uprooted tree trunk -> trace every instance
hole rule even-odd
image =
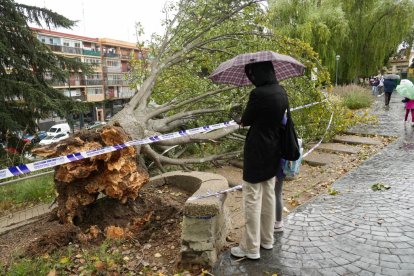
[[[177,130],[193,120],[206,115],[222,114],[230,104],[237,104],[235,100],[226,102],[220,101],[203,105],[201,104],[231,91],[236,87],[218,88],[199,75],[199,71],[195,70],[187,77],[206,84],[196,91],[182,87],[181,99],[167,100],[155,107],[148,104],[156,85],[167,70],[177,72],[188,67],[188,62],[196,60],[206,54],[210,59],[213,53],[219,53],[228,58],[238,51],[234,45],[243,45],[245,41],[253,41],[252,36],[266,36],[258,26],[252,26],[253,19],[241,11],[251,8],[258,12],[261,8],[257,5],[264,0],[232,0],[225,3],[221,1],[197,1],[181,0],[177,2],[178,11],[172,18],[166,20],[166,30],[164,35],[156,44],[152,59],[146,59],[144,54],[144,64],[140,65],[142,83],[138,91],[126,106],[111,119],[111,123],[117,122],[135,139],[156,135]],[[159,142],[155,145],[145,145],[139,148],[141,152],[153,161],[161,171],[165,172],[164,165],[169,164],[182,166],[222,159],[229,159],[239,155],[241,151],[205,156],[201,158],[191,158],[185,159],[168,157],[161,154],[169,146],[193,143],[213,142],[239,129],[234,126],[204,134],[177,138],[172,140]],[[239,20],[235,27],[222,25],[234,20]],[[164,92],[168,95],[168,87]],[[198,63],[194,68],[198,68]]]
[[[139,167],[136,160],[136,149],[133,147],[127,147],[120,150],[104,154],[62,165],[56,167],[54,177],[56,189],[58,194],[57,198],[58,208],[57,213],[62,223],[77,223],[83,219],[84,213],[84,207],[96,201],[100,192],[108,197],[118,199],[123,204],[129,199],[135,200],[141,187],[148,182],[149,178],[147,172]],[[118,126],[112,126],[93,131],[83,131],[70,138],[55,144],[50,145],[32,150],[34,154],[45,157],[54,157],[86,151],[123,143],[131,139],[122,128]]]

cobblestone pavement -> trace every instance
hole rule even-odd
[[[273,250],[261,250],[261,259],[257,261],[247,260],[238,261],[226,251],[219,259],[212,272],[215,275],[271,275],[275,272],[279,275],[414,275],[414,136],[414,127],[409,124],[404,128],[403,119],[404,111],[400,96],[394,94],[389,111],[383,108],[383,97],[377,99],[373,113],[378,115],[379,124],[375,126],[361,126],[351,129],[355,132],[399,136],[397,140],[382,151],[366,161],[362,165],[334,183],[334,188],[340,192],[337,196],[322,195],[300,207],[285,218],[285,232],[275,234],[275,242]],[[372,191],[371,184],[382,183],[392,186],[388,191]]]

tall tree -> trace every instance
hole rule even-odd
[[[89,69],[75,60],[54,54],[51,50],[37,39],[28,24],[33,23],[40,25],[70,28],[75,22],[47,9],[18,4],[11,0],[1,0],[0,5],[0,121],[0,132],[4,137],[8,131],[28,129],[34,131],[37,119],[47,116],[54,112],[63,117],[78,109],[79,105],[48,85],[48,81],[57,80],[64,81],[67,77],[68,70]]]
[[[325,65],[329,67],[331,75],[335,75],[335,56],[340,54],[340,66],[339,77],[344,82],[349,82],[360,76],[365,76],[376,73],[384,65],[384,61],[412,31],[413,21],[414,3],[410,0],[395,1],[391,0],[369,0],[365,1],[353,0],[326,0],[322,1],[308,0],[274,0],[270,2],[272,13],[272,26],[283,34],[302,39],[310,44],[320,55]]]
[[[140,89],[122,111],[112,118],[112,122],[118,121],[129,133],[135,139],[176,130],[180,127],[187,127],[229,120],[228,112],[230,107],[242,105],[246,99],[250,88],[243,88],[215,85],[207,77],[220,63],[241,53],[263,50],[272,50],[291,55],[299,59],[311,68],[318,66],[318,61],[309,46],[282,36],[274,36],[265,25],[266,12],[261,4],[262,0],[180,0],[176,6],[167,7],[166,33],[161,37],[156,37],[150,48],[149,58],[134,64],[135,78]],[[143,145],[140,151],[153,160],[162,171],[164,164],[183,165],[233,157],[240,154],[243,138],[242,133],[233,134],[239,127],[232,127],[211,132],[206,134],[160,142],[155,145]],[[292,95],[298,91],[309,89],[309,93],[304,93],[293,102],[298,104],[322,98],[320,93],[315,90],[308,77],[284,82],[283,84],[293,89]],[[179,159],[171,156],[163,156],[160,152],[173,145],[179,145],[180,152],[195,147],[201,154],[200,158],[196,157]],[[326,75],[320,65],[320,82],[326,81]],[[236,146],[226,142],[230,139],[240,141]],[[216,146],[219,142],[223,147]],[[206,155],[205,149],[211,154]]]

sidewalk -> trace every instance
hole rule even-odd
[[[245,260],[238,261],[227,251],[221,256],[213,270],[213,275],[271,275],[276,273],[280,275],[414,275],[414,127],[411,127],[411,122],[404,128],[403,120],[404,110],[401,98],[397,93],[393,93],[389,111],[383,108],[383,97],[377,98],[373,112],[379,118],[378,126],[360,126],[353,128],[351,132],[366,134],[391,135],[400,137],[381,152],[366,161],[359,167],[334,183],[333,187],[339,191],[337,196],[322,195],[301,206],[285,218],[285,232],[275,234],[275,242],[273,250],[261,250],[261,259],[257,261]],[[384,191],[371,191],[371,184],[382,183],[390,185],[391,189]]]

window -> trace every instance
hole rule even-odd
[[[75,47],[80,48],[80,43],[78,42],[76,42],[74,43]]]
[[[107,66],[110,67],[119,67],[120,65],[119,61],[111,60],[107,60],[106,63]]]
[[[87,89],[87,94],[90,95],[103,94],[103,91],[101,87],[90,87],[88,88]]]
[[[68,42],[64,42],[63,45],[69,47],[69,43]]]
[[[86,58],[85,57],[84,62],[90,64],[95,64],[99,65],[100,63],[100,59],[92,58]]]

